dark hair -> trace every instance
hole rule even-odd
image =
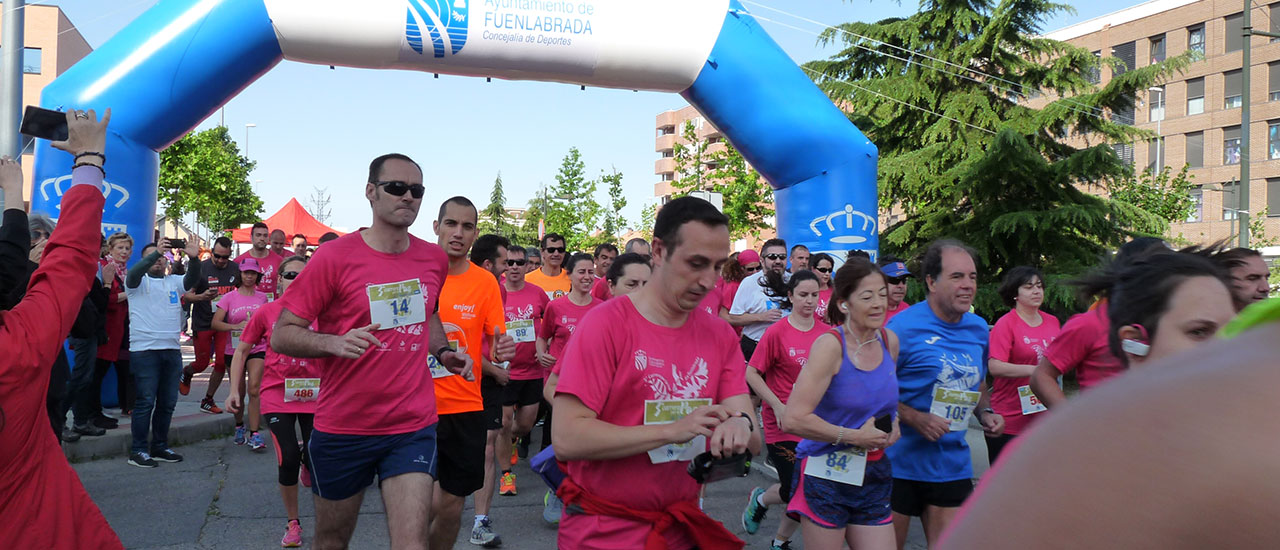
[[[1090,284],[1096,277],[1105,278],[1108,273],[1118,273],[1137,260],[1151,254],[1171,251],[1163,239],[1152,237],[1138,237],[1122,245],[1112,259],[1082,278],[1067,283],[1078,287],[1080,296],[1087,302],[1096,299],[1108,299],[1113,284]],[[1212,245],[1216,251],[1222,248],[1218,245]]]
[[[1211,248],[1189,247],[1178,251],[1156,250],[1136,257],[1126,264],[1113,263],[1105,269],[1073,282],[1093,295],[1104,295],[1108,297],[1106,313],[1110,321],[1108,339],[1111,352],[1127,366],[1129,361],[1120,344],[1119,329],[1129,325],[1140,325],[1147,331],[1148,343],[1156,337],[1160,317],[1169,309],[1169,301],[1176,289],[1186,280],[1193,277],[1205,276],[1217,278],[1229,291],[1230,285],[1222,270],[1209,259],[1219,249]]]
[[[541,260],[541,253],[539,248],[530,246],[525,249],[526,254],[526,258],[537,257]]]
[[[643,238],[631,238],[626,244],[624,248],[624,252],[631,252],[635,244],[643,244],[647,246],[650,244]]]
[[[734,252],[728,258],[728,260],[721,269],[721,276],[727,282],[740,282],[748,276],[745,269],[738,260],[739,252]]]
[[[330,241],[338,239],[339,235],[336,233],[331,231],[327,232],[318,239],[318,244],[323,244]]]
[[[142,247],[139,254],[145,256],[147,248],[158,248],[158,242],[150,242]]]
[[[942,263],[943,251],[950,249],[959,249],[969,254],[976,266],[979,262],[977,252],[966,244],[954,239],[940,239],[932,242],[926,250],[922,264],[923,276],[927,279],[932,279],[936,281],[941,274],[943,268]]]
[[[1136,259],[1145,255],[1155,250],[1162,250],[1169,251],[1166,241],[1156,237],[1138,237],[1122,245],[1118,250],[1111,262],[1119,266],[1127,265]]]
[[[507,246],[508,254],[517,253],[523,258],[527,258],[526,248],[519,246],[511,246],[510,244]]]
[[[712,227],[727,226],[729,221],[727,217],[708,201],[690,196],[686,196],[672,200],[662,207],[657,216],[654,226],[653,237],[655,241],[662,240],[668,258],[681,243],[680,230],[685,224],[692,222],[698,222]]]
[[[437,221],[443,221],[447,206],[452,203],[465,207],[470,207],[478,220],[478,211],[472,201],[463,196],[454,196],[444,201],[440,206]]]
[[[809,251],[808,247],[802,244],[799,244],[792,246],[789,252],[789,255],[794,255],[797,249],[803,249]]]
[[[394,159],[404,161],[412,164],[419,169],[420,173],[422,172],[420,165],[406,155],[398,153],[389,153],[377,157],[371,161],[369,168],[368,183],[376,183],[381,173],[382,168],[386,161]]]
[[[777,299],[781,309],[786,310],[794,309],[790,299],[790,295],[799,283],[807,280],[819,283],[817,275],[809,270],[802,270],[792,274],[790,278],[784,282],[783,274],[772,271],[766,271],[764,276],[760,280],[760,284],[764,289],[766,295]]]
[[[616,284],[618,280],[624,272],[626,266],[636,264],[648,266],[649,262],[641,255],[637,253],[625,253],[618,256],[611,265],[607,271],[605,277],[609,284]]]
[[[1029,266],[1017,266],[1007,271],[1003,278],[1002,282],[998,289],[998,293],[1003,302],[1006,306],[1011,308],[1015,306],[1015,301],[1021,287],[1029,282],[1034,278],[1038,278],[1043,284],[1045,279],[1043,274],[1039,269]]]
[[[496,267],[499,248],[504,249],[510,249],[511,247],[509,240],[501,235],[491,234],[486,234],[479,237],[474,241],[470,254],[470,261],[477,265],[481,265],[486,261],[493,262]]]
[[[611,252],[616,256],[619,252],[617,247],[613,244],[609,243],[603,243],[596,246],[594,250],[593,257],[599,257],[602,251],[607,251]]]
[[[846,254],[846,260],[858,257],[866,259],[870,261],[871,258],[869,253],[864,250],[849,250]]]
[[[291,255],[284,258],[279,265],[279,269],[282,273],[284,266],[294,262],[301,262],[305,264],[309,261],[307,257],[299,255]]]
[[[254,223],[251,228],[251,233],[255,230],[260,228],[269,230],[269,227],[263,222],[259,221],[259,222]]]
[[[545,250],[547,246],[550,241],[559,241],[563,243],[567,243],[566,239],[561,235],[557,233],[551,232],[546,234],[540,241],[540,245],[539,248]]]
[[[304,244],[310,243],[309,242],[309,240],[306,235],[301,233],[297,233],[290,239],[291,241],[295,240],[300,237],[304,240]]]
[[[228,249],[229,250],[233,248],[233,243],[231,239],[227,237],[223,236],[215,239],[214,242],[214,246],[216,247],[220,246]]]
[[[760,253],[763,260],[764,252],[768,249],[774,247],[780,247],[786,250],[787,246],[785,240],[778,238],[773,238],[765,241],[762,245],[760,249]]]
[[[1234,268],[1246,266],[1248,258],[1255,257],[1261,258],[1262,254],[1255,250],[1247,248],[1239,247],[1223,251],[1213,255],[1210,259],[1218,266],[1222,269],[1228,271]]]
[[[810,256],[807,267],[810,270],[815,270],[819,262],[824,261],[830,262],[834,268],[835,263],[834,260],[829,254],[823,253],[818,253]]]
[[[569,258],[561,268],[568,272],[572,272],[577,262],[586,261],[591,262],[594,267],[594,259],[589,254],[581,253],[576,253],[569,257]]]
[[[878,267],[883,267],[890,264],[900,262],[905,264],[905,260],[904,260],[897,256],[891,255],[880,255],[878,259],[875,263]]]
[[[833,290],[827,308],[825,322],[836,327],[841,326],[845,320],[845,314],[837,305],[838,301],[847,301],[863,279],[874,274],[879,275],[887,286],[887,279],[881,270],[868,259],[864,258],[850,258],[833,274],[831,286]]]

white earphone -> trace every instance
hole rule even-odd
[[[1138,356],[1148,356],[1150,349],[1149,345],[1133,339],[1124,339],[1121,343],[1122,350],[1127,353]]]

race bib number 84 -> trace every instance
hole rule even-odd
[[[418,278],[399,282],[368,286],[367,291],[369,297],[371,322],[379,324],[384,329],[418,324],[426,321],[425,309],[425,297]]]

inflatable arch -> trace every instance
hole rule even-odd
[[[405,69],[459,75],[562,82],[586,86],[677,92],[711,121],[775,189],[778,234],[790,244],[804,244],[814,251],[866,250],[875,258],[877,246],[876,148],[799,69],[736,0],[363,0],[357,3],[335,0],[165,0],[152,8],[45,88],[40,103],[55,110],[115,107],[106,153],[109,158],[103,231],[150,236],[154,228],[159,152],[182,136],[283,59],[319,64],[381,69]],[[56,217],[72,160],[40,140],[36,150],[33,207]]]

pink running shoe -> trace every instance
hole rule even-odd
[[[302,546],[302,528],[297,520],[290,520],[287,527],[286,533],[281,541],[281,546],[285,548],[294,548]]]
[[[312,484],[310,476],[310,472],[305,463],[303,463],[300,468],[299,480],[303,487],[310,488]]]

